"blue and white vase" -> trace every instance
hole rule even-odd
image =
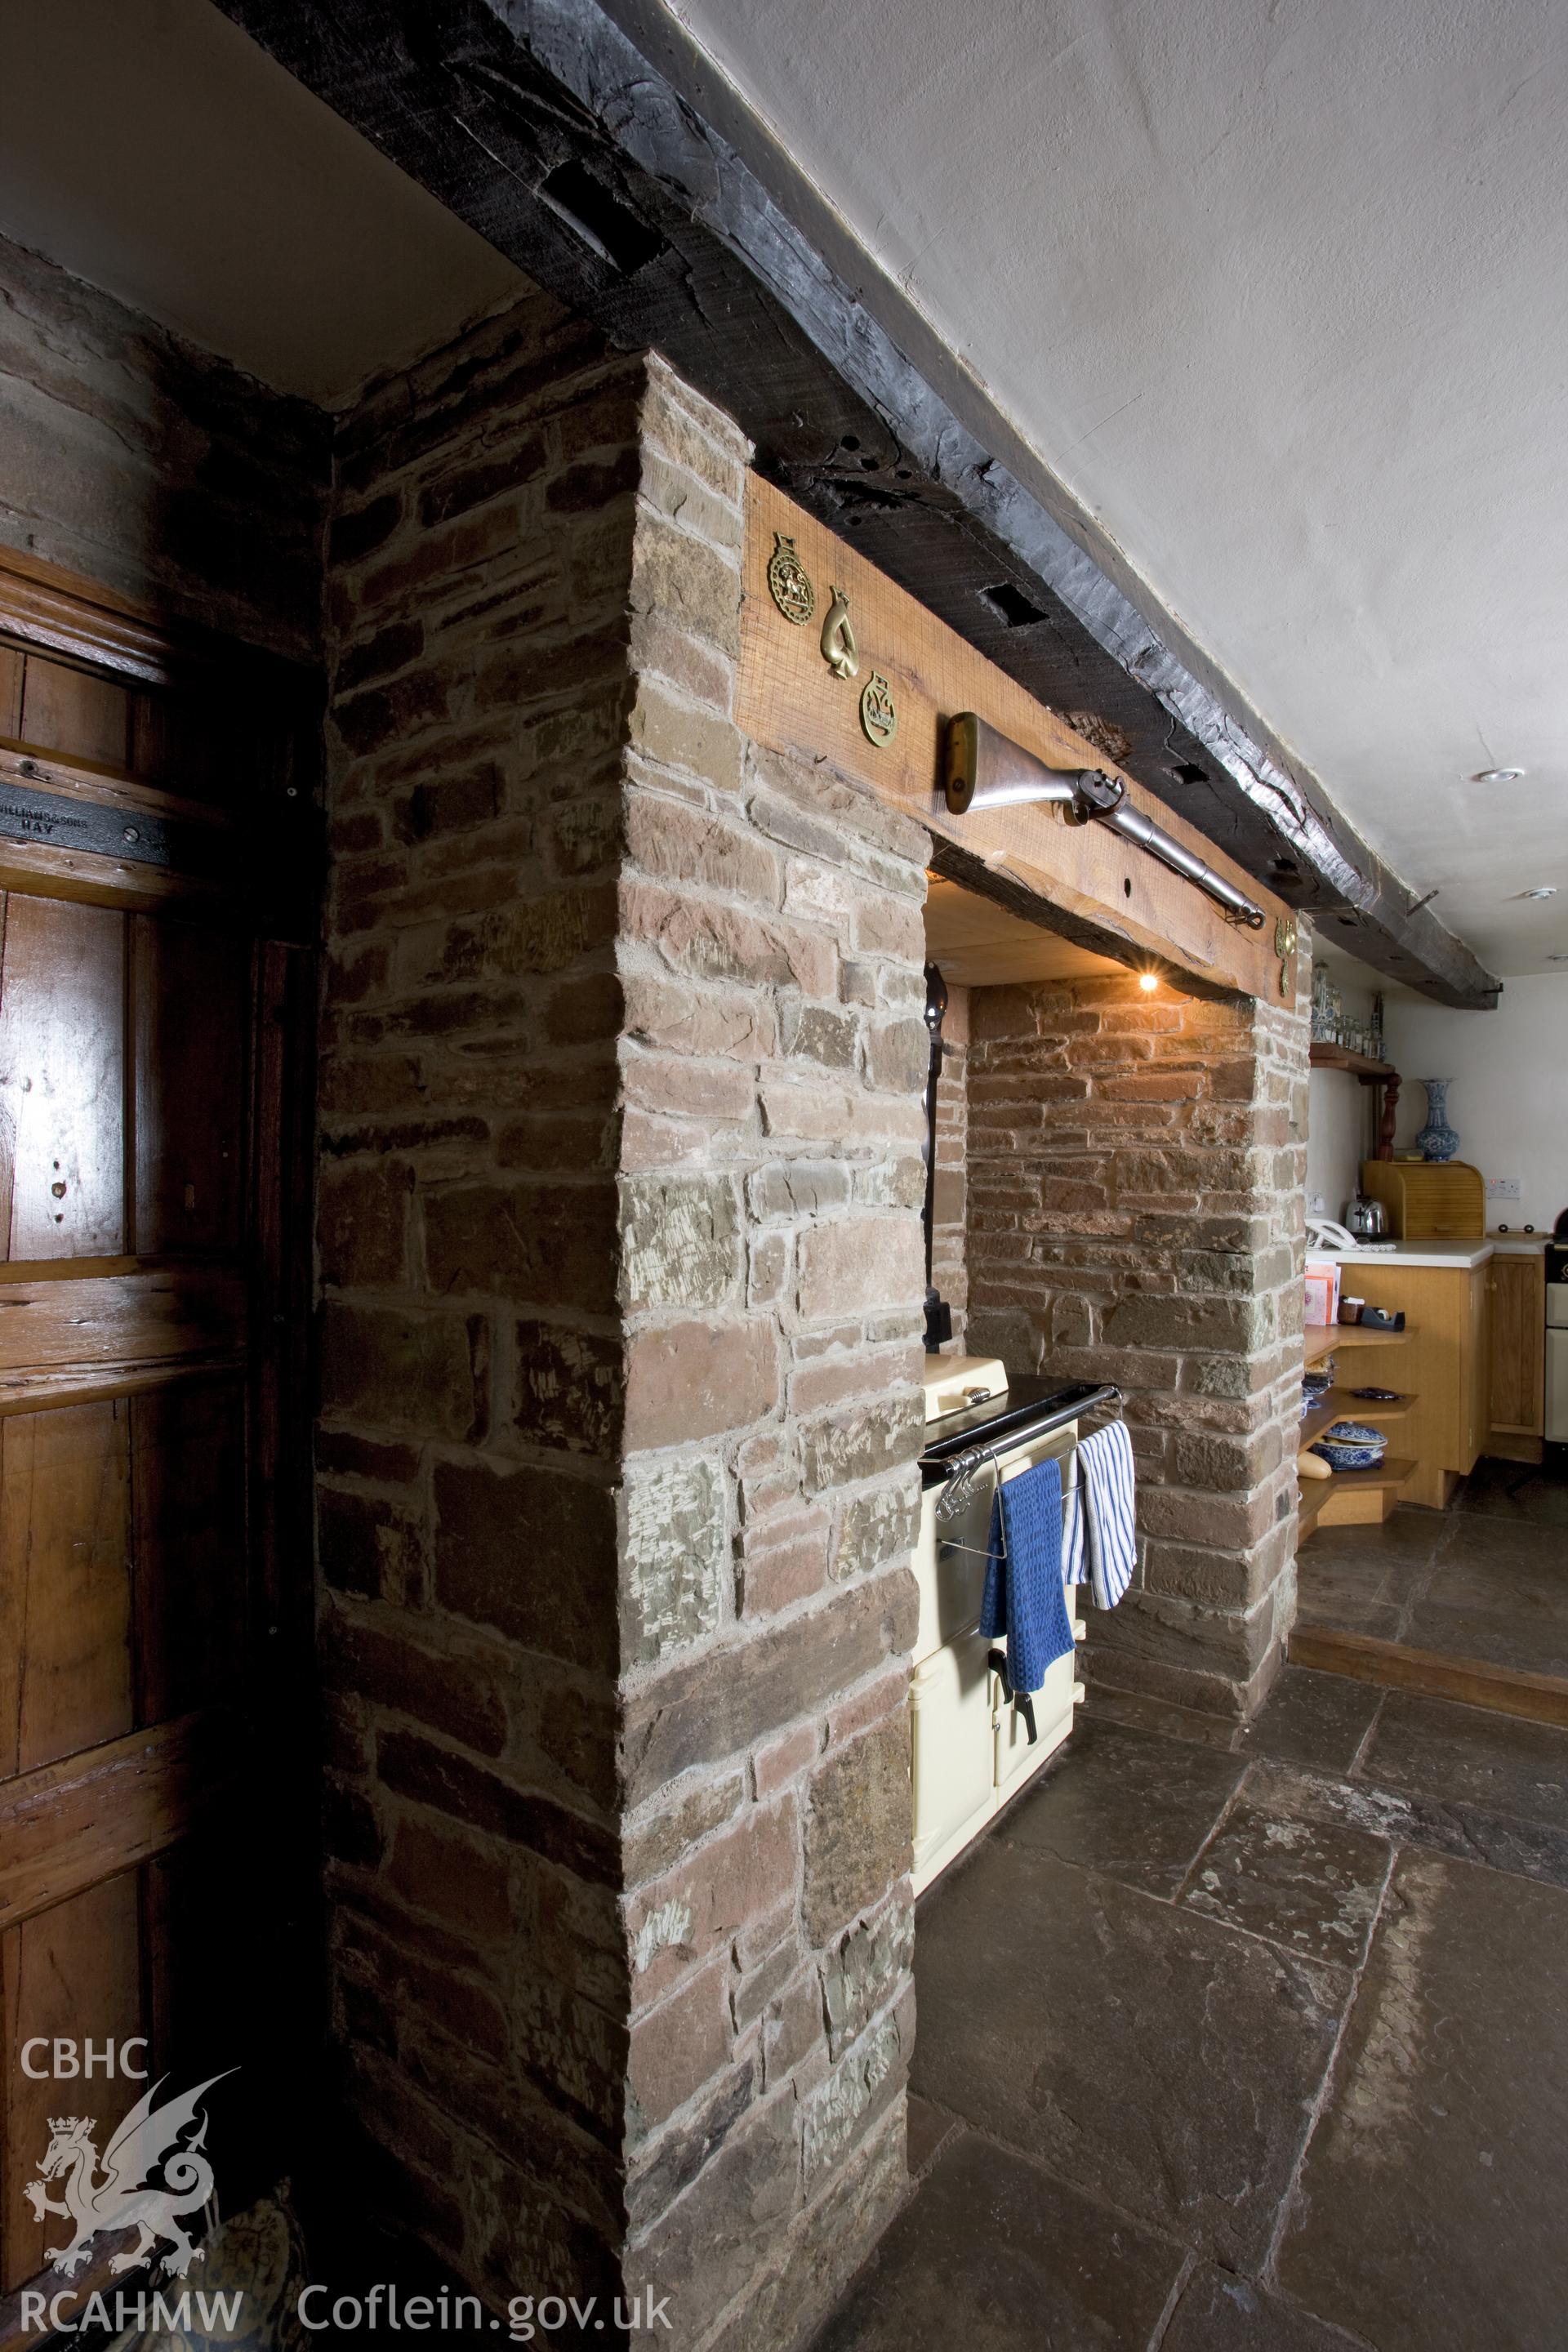
[[[1459,1147],[1460,1138],[1447,1121],[1446,1092],[1450,1079],[1428,1078],[1421,1081],[1426,1092],[1428,1107],[1427,1122],[1415,1139],[1427,1162],[1447,1162],[1454,1158]]]

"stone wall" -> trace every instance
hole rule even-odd
[[[333,656],[330,975],[322,1054],[321,1559],[330,1715],[334,2012],[358,2117],[378,2150],[377,2193],[492,2297],[652,2284],[686,2345],[795,2342],[899,2195],[910,2011],[906,1696],[920,1417],[923,833],[841,782],[754,751],[732,725],[745,446],[657,361],[616,359],[539,296],[369,399],[341,434],[328,613]]]
[[[282,396],[176,337],[38,256],[0,238],[0,544],[79,573],[172,619],[196,622],[301,658],[319,653],[322,533],[330,477],[331,421],[305,402]]]
[[[944,1058],[937,1096],[937,1172],[933,1203],[933,1281],[952,1313],[952,1352],[966,1351],[968,1286],[967,1253],[967,1068],[971,991],[952,984],[943,1027]]]
[[[970,1347],[1064,1378],[1113,1379],[1123,1388],[1140,1476],[1141,1565],[1134,1590],[1113,1613],[1090,1612],[1086,1671],[1098,1685],[1227,1716],[1253,1712],[1277,1673],[1294,1608],[1295,1490],[1308,1060],[1304,992],[1293,1005],[1186,998],[1166,983],[1147,996],[1132,976],[974,991],[969,1070]]]
[[[625,990],[622,1298],[628,1339],[622,1568],[626,1905],[634,1979],[628,2139],[632,2276],[670,2290],[681,2343],[788,2344],[808,2329],[890,2209],[903,2184],[903,2089],[912,2024],[906,1656],[913,1641],[922,1289],[923,832],[825,772],[753,750],[731,724],[745,451],[731,430],[656,364],[647,407],[632,596],[636,669],[619,959]]]
[[[732,723],[746,447],[658,361],[616,354],[545,296],[533,296],[370,394],[336,431],[327,587],[331,873],[321,1063],[319,1546],[333,2024],[374,2200],[490,2296],[653,2289],[684,2347],[794,2346],[807,2334],[900,2197],[912,2002],[906,1710],[919,1448],[924,834],[841,779],[751,746]],[[1143,1474],[1141,1585],[1089,1649],[1099,1685],[1229,1714],[1255,1706],[1275,1668],[1289,1608],[1306,1029],[1298,1010],[1199,1003],[1103,982],[953,994],[939,1118],[936,1272],[962,1343],[1022,1366],[1121,1380]],[[0,541],[257,642],[307,656],[318,646],[330,426],[27,254],[0,247]]]
[[[370,2192],[476,2283],[603,2294],[618,2277],[628,1970],[618,1910],[616,1469],[623,1400],[616,1275],[616,884],[621,850],[633,506],[642,373],[538,295],[368,397],[340,428],[326,610],[333,675],[329,740],[331,877],[320,1089],[319,1266],[323,1297],[318,1507],[334,2020],[354,2112],[378,2155]]]

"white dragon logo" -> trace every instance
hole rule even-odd
[[[126,2116],[102,2155],[103,2178],[97,2180],[100,2158],[92,2138],[97,2120],[89,2116],[50,2118],[51,2140],[37,2168],[41,2179],[23,2184],[36,2221],[51,2212],[73,2221],[76,2232],[68,2246],[46,2248],[46,2260],[68,2278],[82,2264],[96,2233],[136,2228],[139,2242],[110,2262],[110,2272],[121,2273],[143,2263],[159,2238],[174,2242],[161,2267],[165,2273],[184,2277],[192,2263],[205,2258],[176,2218],[205,2207],[214,2189],[214,2170],[202,2150],[207,2127],[205,2114],[193,2138],[182,2147],[178,2137],[197,2116],[200,2099],[222,2074],[154,2109],[153,2103],[165,2077],[155,2083]],[[63,2202],[49,2199],[44,2184],[63,2175]],[[163,2187],[149,2186],[148,2175],[162,2166]]]

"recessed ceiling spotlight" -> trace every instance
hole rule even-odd
[[[1528,772],[1521,767],[1506,766],[1473,772],[1469,780],[1479,783],[1506,783],[1520,780]]]
[[[1568,952],[1549,952],[1546,957],[1546,961],[1557,963],[1568,963]]]
[[[1541,885],[1529,887],[1517,894],[1518,898],[1524,900],[1547,900],[1558,895],[1558,886]]]

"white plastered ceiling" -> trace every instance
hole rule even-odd
[[[335,407],[375,373],[409,362],[523,289],[520,273],[265,55],[206,0],[0,0],[0,232],[279,389]]]
[[[893,278],[1180,622],[1400,873],[1495,971],[1540,971],[1568,938],[1568,11],[1558,0],[661,0],[880,268]],[[1506,764],[1530,771],[1519,785],[1474,786],[1470,772]],[[1513,896],[1542,880],[1562,884],[1555,902]],[[621,0],[616,11],[632,26],[655,0]]]
[[[607,0],[625,22],[684,26],[731,88],[723,127],[776,179],[773,136],[1207,655],[1301,758],[1391,864],[1496,971],[1544,971],[1568,945],[1568,15],[1562,0]],[[277,386],[332,406],[379,369],[405,363],[522,287],[519,274],[199,0],[0,0],[0,229]],[[1520,785],[1470,785],[1472,770],[1523,765]],[[1563,896],[1532,903],[1516,894],[1547,881]]]

